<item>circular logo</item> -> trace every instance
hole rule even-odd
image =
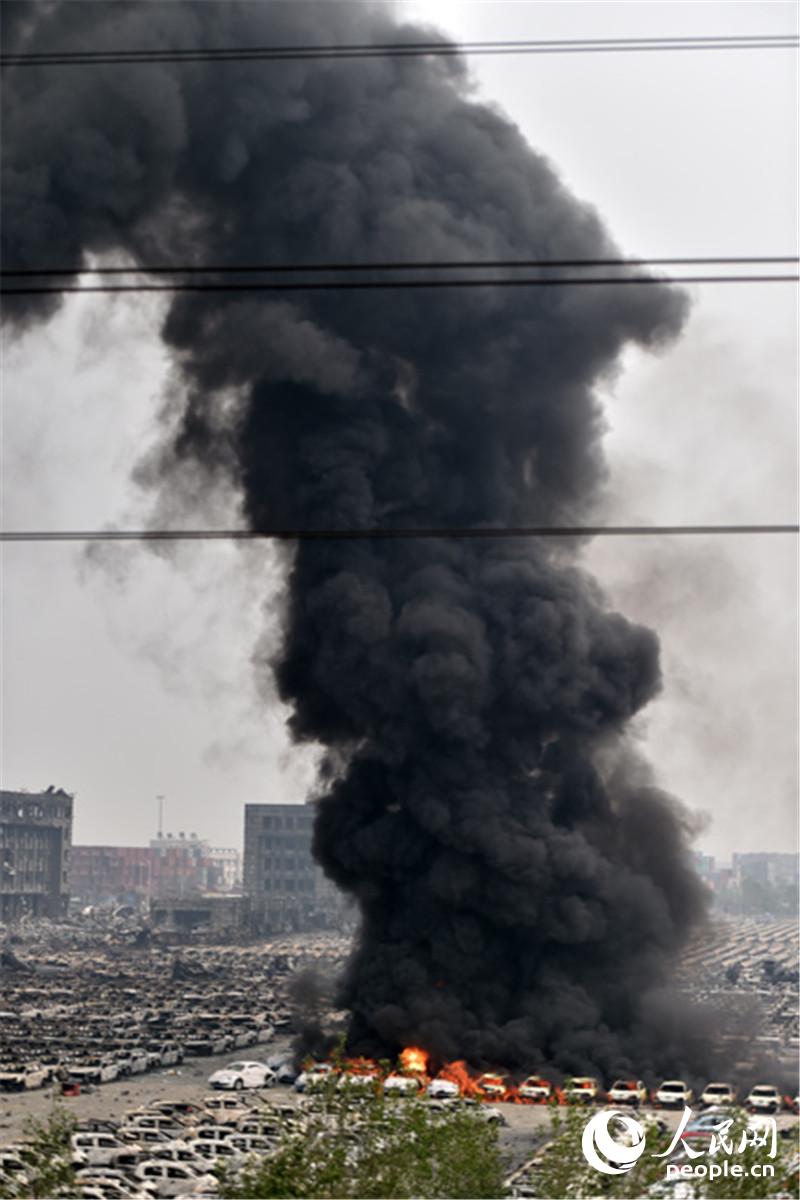
[[[582,1138],[582,1150],[587,1161],[595,1170],[608,1175],[621,1175],[630,1170],[643,1153],[645,1146],[645,1132],[640,1123],[628,1115],[615,1110],[606,1110],[597,1113],[586,1125]],[[609,1123],[613,1120],[618,1121],[624,1128],[630,1139],[630,1144],[622,1144],[614,1140],[609,1131]]]

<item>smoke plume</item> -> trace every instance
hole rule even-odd
[[[327,872],[360,906],[363,928],[339,998],[352,1014],[348,1041],[355,1052],[392,1054],[405,1044],[420,1044],[439,1056],[514,1067],[612,1070],[637,1055],[656,1062],[661,1037],[675,1067],[679,1036],[650,1019],[642,993],[660,983],[703,906],[687,850],[692,823],[676,801],[662,793],[626,744],[626,725],[660,690],[657,637],[610,610],[597,583],[580,569],[574,544],[443,539],[302,543],[287,558],[287,609],[282,643],[256,665],[274,673],[297,740],[324,746],[314,850]],[[366,61],[153,64],[10,70],[6,82],[4,266],[81,268],[94,259],[169,264],[608,257],[618,253],[596,212],[574,197],[504,115],[477,100],[462,60],[377,58]],[[613,374],[626,345],[661,348],[679,333],[687,311],[686,296],[671,286],[641,287],[179,295],[171,299],[161,331],[183,385],[181,425],[157,462],[162,517],[183,493],[200,495],[216,477],[234,478],[250,525],[348,529],[570,523],[586,518],[604,478],[603,415],[594,389]],[[333,4],[151,3],[3,4],[8,50],[200,47],[432,40],[432,31],[395,23],[386,6]],[[20,298],[7,311],[19,326],[45,319],[58,301]]]

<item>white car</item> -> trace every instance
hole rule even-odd
[[[705,1106],[725,1106],[735,1104],[737,1097],[736,1089],[726,1082],[710,1082],[700,1096],[700,1103]]]
[[[120,1075],[118,1063],[110,1059],[94,1059],[82,1065],[69,1067],[69,1076],[78,1082],[83,1083],[99,1084],[116,1080]]]
[[[694,1096],[693,1091],[683,1080],[668,1080],[663,1082],[654,1094],[655,1103],[663,1107],[675,1106],[682,1107],[692,1104]]]
[[[88,1166],[108,1166],[114,1162],[116,1154],[123,1148],[123,1144],[112,1134],[99,1132],[76,1132],[70,1139],[70,1143],[73,1163]]]
[[[188,1140],[177,1140],[162,1145],[148,1148],[148,1157],[159,1160],[166,1160],[174,1162],[182,1162],[199,1169],[201,1165],[205,1170],[205,1160],[196,1153],[189,1144]]]
[[[611,1104],[630,1104],[634,1106],[648,1102],[647,1090],[642,1080],[616,1080],[608,1093],[608,1099]]]
[[[222,1141],[211,1141],[202,1139],[198,1137],[189,1141],[188,1145],[196,1156],[208,1163],[213,1164],[218,1160],[225,1158],[239,1159],[242,1157],[235,1147],[226,1140]]]
[[[314,1063],[298,1075],[294,1083],[294,1089],[299,1092],[310,1090],[323,1086],[335,1070],[331,1063]]]
[[[21,1064],[16,1066],[3,1067],[0,1071],[0,1088],[18,1091],[35,1089],[43,1086],[50,1080],[51,1070],[38,1064]]]
[[[389,1095],[397,1095],[401,1096],[416,1095],[420,1089],[420,1084],[418,1079],[413,1076],[396,1073],[391,1073],[385,1079],[383,1085],[384,1094]]]
[[[124,1128],[129,1132],[135,1129],[148,1130],[159,1130],[166,1133],[172,1137],[178,1137],[181,1131],[181,1125],[170,1116],[160,1113],[139,1112],[130,1115]]]
[[[137,1181],[146,1185],[156,1185],[158,1196],[170,1198],[185,1195],[192,1195],[210,1192],[215,1193],[219,1184],[214,1175],[207,1172],[200,1172],[183,1163],[175,1163],[164,1160],[149,1159],[136,1166],[133,1173]]]
[[[122,1185],[126,1182],[127,1177],[124,1171],[108,1166],[89,1166],[77,1169],[75,1173],[76,1182],[80,1184],[100,1180],[108,1180]]]
[[[275,1074],[265,1063],[252,1061],[238,1061],[230,1064],[224,1068],[213,1073],[208,1080],[209,1085],[215,1088],[240,1090],[245,1089],[268,1087],[274,1082]]]
[[[203,1110],[201,1114],[193,1123],[198,1126],[211,1123],[219,1125],[232,1125],[253,1114],[252,1110],[246,1102],[240,1101],[236,1096],[211,1096],[204,1101]]]
[[[196,1152],[207,1153],[208,1149],[228,1141],[228,1139],[237,1132],[233,1127],[214,1125],[201,1126],[195,1135],[188,1140],[187,1144],[194,1147]]]
[[[593,1077],[573,1077],[566,1082],[563,1089],[564,1098],[570,1103],[579,1103],[590,1104],[595,1102],[598,1098],[600,1091],[598,1080]]]
[[[552,1086],[550,1082],[536,1075],[533,1075],[526,1078],[520,1086],[518,1090],[519,1096],[525,1100],[535,1102],[544,1102],[549,1100],[552,1094]]]
[[[771,1113],[779,1110],[782,1103],[781,1094],[777,1088],[771,1085],[756,1085],[751,1090],[746,1101],[747,1106],[754,1112],[764,1112]]]
[[[480,1076],[476,1082],[477,1090],[485,1097],[498,1100],[502,1100],[509,1089],[509,1082],[505,1076],[492,1072],[486,1072]]]
[[[337,1084],[338,1088],[351,1089],[361,1091],[365,1091],[374,1090],[380,1082],[380,1073],[378,1069],[359,1072],[354,1072],[346,1071],[341,1074]]]
[[[455,1099],[461,1096],[461,1090],[459,1085],[455,1081],[439,1078],[435,1078],[429,1084],[426,1090],[428,1096],[432,1099]]]
[[[236,1132],[226,1143],[232,1146],[239,1154],[246,1156],[257,1154],[264,1156],[274,1153],[277,1146],[277,1141],[258,1134],[248,1134]]]
[[[128,1200],[132,1195],[128,1181],[121,1182],[117,1180],[98,1177],[96,1180],[77,1181],[78,1195],[82,1200]]]

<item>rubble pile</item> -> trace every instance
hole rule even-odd
[[[218,1054],[267,1042],[277,1033],[293,1033],[291,985],[296,975],[313,965],[330,976],[343,962],[349,943],[333,935],[283,937],[255,946],[182,946],[179,951],[138,938],[136,929],[130,936],[49,924],[33,926],[5,943],[0,961],[0,1088],[22,1090],[59,1083],[66,1091],[179,1064],[186,1057]]]

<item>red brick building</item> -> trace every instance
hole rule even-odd
[[[180,899],[199,895],[209,891],[233,891],[238,881],[240,856],[237,851],[212,849],[208,843],[192,834],[167,834],[152,840],[148,847],[91,846],[75,846],[72,851],[69,876],[70,894],[85,905],[112,900],[127,904],[151,900]]]

